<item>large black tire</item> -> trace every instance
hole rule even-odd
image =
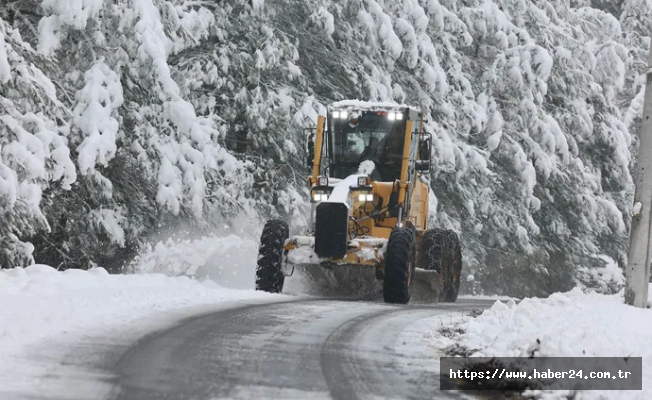
[[[416,239],[414,230],[407,228],[395,228],[391,233],[388,241],[385,259],[383,289],[383,295],[385,303],[406,304],[410,301],[413,283],[413,277],[416,264]]]
[[[460,241],[458,236],[453,230],[435,229],[425,231],[418,257],[418,267],[424,269],[437,271],[440,275],[442,283],[442,289],[440,297],[440,301],[445,302],[456,302],[459,292],[462,264],[462,258]]]
[[[265,225],[261,237],[257,264],[255,288],[256,290],[274,293],[279,293],[283,290],[284,278],[281,268],[283,249],[284,244],[289,235],[289,229],[286,222],[278,220],[270,220]]]

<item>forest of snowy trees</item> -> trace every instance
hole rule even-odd
[[[421,107],[429,117],[426,129],[434,135],[431,224],[456,230],[462,238],[466,282],[463,289],[515,295],[540,295],[596,280],[592,268],[601,266],[600,254],[625,263],[633,188],[631,170],[637,146],[652,15],[652,0],[300,0],[6,0],[0,6],[0,267],[12,267],[37,262],[60,268],[102,266],[118,270],[150,235],[183,227],[205,233],[235,217],[287,219],[297,234],[307,221],[303,128],[312,126],[330,102],[343,99],[392,100]]]

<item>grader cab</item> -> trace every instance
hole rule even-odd
[[[262,233],[256,275],[256,289],[269,292],[282,292],[285,278],[299,268],[321,271],[325,274],[336,268],[360,267],[374,269],[376,279],[382,282],[384,302],[405,304],[410,301],[415,279],[427,283],[440,301],[456,301],[459,290],[462,258],[459,240],[455,231],[428,228],[429,183],[432,136],[424,132],[423,113],[412,107],[389,103],[374,103],[344,100],[330,105],[326,117],[318,116],[317,126],[308,141],[308,160],[313,173],[306,179],[311,192],[311,227],[304,235],[290,236],[287,222],[277,220],[267,221]]]

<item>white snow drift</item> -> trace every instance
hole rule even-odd
[[[227,289],[209,280],[201,283],[188,277],[170,277],[160,274],[109,275],[104,269],[58,271],[46,265],[35,265],[25,268],[0,270],[0,383],[0,399],[13,399],[19,396],[51,394],[56,381],[47,377],[63,373],[61,361],[72,344],[79,346],[82,342],[96,337],[111,338],[112,343],[125,345],[152,331],[181,318],[226,306],[228,302],[245,300],[258,301],[282,300],[288,297],[259,292]],[[84,397],[84,388],[59,388],[68,399]],[[99,388],[92,387],[86,393],[95,393]]]
[[[604,295],[575,289],[566,293],[556,293],[545,299],[525,299],[517,304],[513,301],[497,302],[477,318],[465,317],[449,321],[448,324],[462,328],[466,332],[454,338],[435,335],[435,345],[441,349],[456,343],[474,351],[472,357],[524,357],[534,352],[535,357],[643,357],[643,391],[586,391],[577,393],[575,400],[602,399],[643,400],[652,398],[652,309],[641,309],[625,305],[622,292],[617,295]],[[565,399],[570,392],[560,391],[532,392],[546,399]]]

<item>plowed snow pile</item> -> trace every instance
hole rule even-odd
[[[526,357],[534,352],[534,357],[643,357],[643,391],[583,391],[575,394],[574,400],[623,399],[652,400],[652,309],[641,309],[625,305],[622,293],[615,295],[604,295],[576,289],[566,293],[556,293],[545,299],[526,299],[517,304],[513,301],[496,303],[476,318],[468,316],[449,322],[448,329],[439,329],[434,343],[441,351],[457,344],[471,351],[472,357]],[[573,393],[563,391],[533,392],[542,399],[565,399]],[[441,333],[460,332],[453,337]]]

